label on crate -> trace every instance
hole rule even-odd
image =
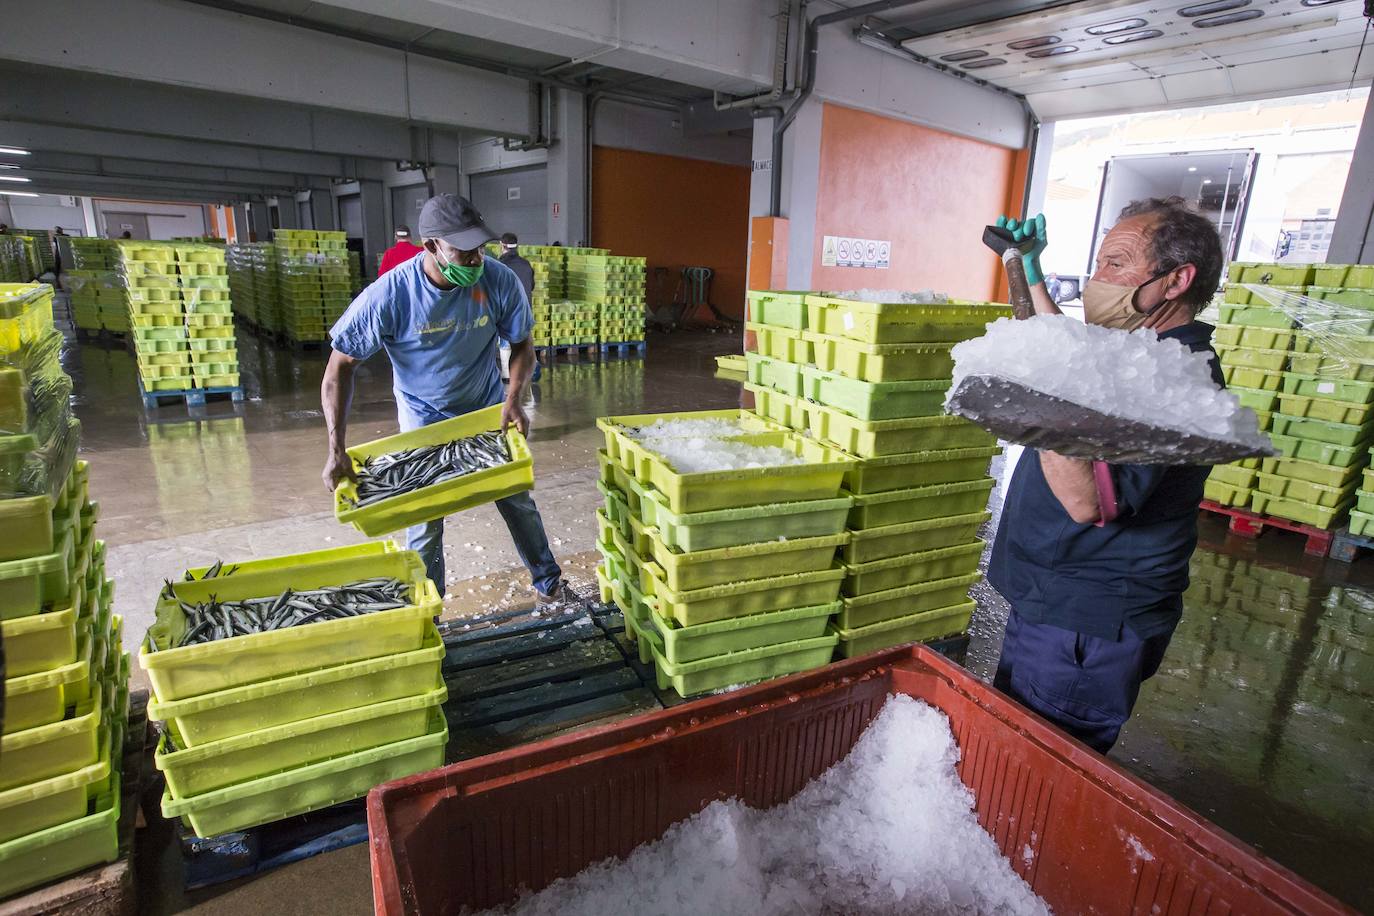
[[[843,315],[842,320],[846,330],[852,330],[855,325],[855,321],[853,313],[847,310]]]
[[[1336,388],[1335,384],[1330,382],[1319,382],[1317,386],[1317,392],[1320,394],[1332,394],[1335,392]]]

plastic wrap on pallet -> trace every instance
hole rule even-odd
[[[19,437],[0,437],[0,499],[45,495],[56,500],[65,484],[75,459],[80,437],[80,424],[72,416],[69,409],[64,405],[42,424],[42,432]]]
[[[63,340],[62,333],[51,328],[46,334],[15,351],[0,352],[0,437],[35,434],[46,417],[53,417],[56,412],[67,408],[72,389],[71,379],[62,369],[59,358]]]
[[[1335,299],[1317,298],[1306,294],[1259,284],[1239,284],[1251,293],[1251,303],[1271,307],[1291,320],[1302,337],[1295,349],[1296,353],[1317,352],[1322,358],[1311,374],[1326,377],[1344,377],[1361,365],[1374,363],[1374,291],[1356,289],[1323,291],[1323,293],[1350,293],[1368,301],[1369,307],[1349,305]]]

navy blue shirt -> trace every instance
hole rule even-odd
[[[1111,465],[1118,497],[1119,517],[1102,525],[1077,523],[1071,518],[1045,480],[1038,450],[1027,448],[1020,457],[1008,489],[989,565],[988,579],[1024,619],[1106,639],[1119,639],[1124,625],[1143,638],[1173,630],[1182,614],[1182,594],[1189,585],[1188,564],[1197,542],[1197,514],[1210,466]],[[1176,339],[1192,350],[1210,352],[1212,375],[1220,388],[1225,383],[1210,343],[1213,327],[1196,321],[1160,334],[1161,339]]]

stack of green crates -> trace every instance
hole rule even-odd
[[[376,784],[442,765],[448,730],[440,707],[447,697],[440,669],[445,650],[432,616],[440,612],[440,599],[417,554],[399,550],[393,542],[373,542],[355,546],[225,564],[233,574],[217,578],[213,569],[190,569],[159,598],[155,620],[140,648],[140,662],[152,682],[148,716],[163,724],[154,762],[167,781],[161,807],[165,817],[181,817],[194,835],[212,836],[301,814],[365,795]],[[411,586],[411,603],[403,608],[178,646],[187,624],[180,604],[276,597],[289,589],[338,585],[375,577],[398,578]]]
[[[28,229],[11,227],[9,232],[16,235],[31,237],[34,241],[34,254],[38,263],[38,274],[55,270],[55,255],[52,230],[44,229]]]
[[[549,303],[567,298],[566,283],[566,249],[560,246],[534,245],[521,245],[519,249],[521,255],[529,260],[535,271],[534,305],[541,301]]]
[[[346,249],[346,258],[348,266],[350,290],[354,297],[364,288],[362,269],[362,251],[351,249]]]
[[[65,245],[69,257],[62,275],[63,283],[69,291],[74,324],[77,328],[89,331],[107,331],[119,334],[127,334],[129,330],[129,312],[122,284],[116,270],[117,256],[115,244],[106,239],[73,237]]]
[[[115,857],[120,765],[127,718],[128,659],[122,652],[120,620],[111,613],[113,586],[105,577],[104,545],[94,537],[99,508],[88,499],[89,467],[74,458],[81,428],[66,406],[71,384],[59,365],[60,335],[51,325],[51,287],[37,286],[25,292],[0,286],[0,452],[10,457],[0,465],[0,625],[6,657],[5,715],[0,743],[0,896],[6,896]]]
[[[963,419],[943,415],[943,400],[951,381],[953,344],[980,335],[988,322],[1010,313],[1006,305],[958,302],[934,305],[868,303],[798,292],[750,292],[746,342],[747,387],[754,395],[756,412],[843,450],[855,460],[845,479],[846,493],[855,501],[847,519],[851,540],[844,550],[843,606],[833,623],[842,655],[851,656],[902,643],[935,639],[964,632],[974,606],[968,596],[984,546],[976,535],[988,518],[987,501],[994,482],[986,470],[999,449],[991,435]]]
[[[201,243],[176,244],[178,278],[182,287],[194,383],[197,388],[230,388],[240,386],[239,365],[225,246]]]
[[[646,259],[598,253],[594,254],[570,254],[567,259],[568,297],[588,303],[594,313],[598,341],[605,343],[618,343],[644,340],[644,312]]]
[[[533,307],[534,328],[532,335],[536,347],[549,347],[568,342],[577,327],[578,316],[585,311],[585,306],[580,303],[567,300],[557,300],[546,304]]]
[[[327,340],[329,330],[342,314],[352,299],[352,287],[345,233],[341,231],[311,230],[276,230],[274,237],[280,310],[280,324],[269,329],[281,333],[294,342],[317,342]]]
[[[1355,493],[1356,507],[1350,510],[1349,528],[1351,533],[1359,537],[1374,538],[1374,469],[1366,466],[1362,471],[1359,486]],[[1370,457],[1374,459],[1374,451]]]
[[[234,244],[227,246],[225,255],[233,313],[237,316],[253,325],[259,324],[254,273],[253,243],[247,244]]]
[[[684,697],[809,669],[830,662],[838,636],[827,632],[829,620],[839,609],[837,598],[844,573],[835,556],[849,541],[844,527],[852,501],[840,493],[841,481],[852,462],[842,453],[746,412],[737,410],[602,418],[599,422],[607,447],[599,455],[604,509],[598,510],[600,565],[597,570],[603,601],[616,604],[625,614],[627,633],[637,641],[642,662],[654,664],[660,689],[671,688]],[[668,460],[634,435],[633,429],[660,421],[709,421],[732,424],[728,436],[750,444],[780,447],[803,459],[801,463],[696,473],[677,473]]]
[[[252,285],[256,324],[259,329],[278,333],[282,326],[281,294],[278,281],[279,269],[275,245],[270,242],[259,242],[248,245],[252,268]]]
[[[41,273],[37,242],[33,237],[12,233],[0,234],[0,283],[21,283],[34,281]]]

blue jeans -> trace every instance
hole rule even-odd
[[[1119,641],[1109,640],[1023,619],[1013,607],[1009,613],[1001,655],[993,683],[994,687],[1104,755],[1114,745],[1136,702],[1141,683],[1156,673],[1172,636],[1172,631],[1142,639],[1125,626]]]
[[[552,554],[539,511],[530,493],[523,492],[495,502],[496,506],[507,526],[518,554],[531,576],[533,586],[540,594],[551,595],[561,581],[561,570]],[[443,518],[409,527],[406,533],[406,547],[418,553],[441,596],[446,592],[445,564],[443,548]],[[398,418],[402,431],[408,431],[448,418],[441,415],[419,415],[398,399]]]

